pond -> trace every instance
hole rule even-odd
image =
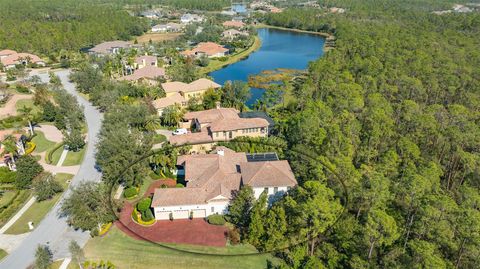
[[[254,52],[244,59],[219,70],[213,72],[209,74],[217,83],[222,84],[229,80],[238,80],[247,81],[249,75],[254,75],[266,70],[271,70],[279,68],[296,69],[306,69],[309,62],[315,60],[323,55],[323,47],[325,39],[319,35],[291,31],[268,28],[260,28],[257,33],[262,42],[260,49]],[[256,101],[262,97],[264,90],[251,88],[251,98],[245,103],[251,107]]]

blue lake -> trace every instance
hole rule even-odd
[[[228,80],[232,81],[237,80],[247,81],[249,75],[254,75],[266,70],[271,70],[279,68],[298,69],[306,69],[309,62],[315,60],[323,55],[323,47],[325,39],[319,35],[267,28],[258,29],[258,34],[262,42],[261,48],[251,54],[246,58],[240,61],[208,74],[218,83],[223,85]],[[253,105],[256,101],[262,97],[264,90],[260,89],[251,89],[252,97],[245,103],[249,106]]]

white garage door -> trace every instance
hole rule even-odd
[[[170,216],[171,211],[156,211],[155,214],[155,218],[158,220],[168,220]]]
[[[187,210],[177,210],[173,212],[173,218],[176,219],[188,219],[189,217],[189,211]]]
[[[193,218],[205,218],[206,216],[206,210],[204,209],[196,209],[192,210],[193,214]]]

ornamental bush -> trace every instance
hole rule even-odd
[[[206,217],[209,224],[216,225],[224,225],[226,222],[224,216],[216,214]]]
[[[148,222],[153,220],[154,218],[154,216],[151,210],[149,209],[148,209],[142,212],[142,214],[141,219],[142,217],[142,221]]]
[[[137,204],[137,208],[142,214],[142,218],[145,211],[149,211],[149,210],[151,203],[151,198],[147,197],[148,198],[144,198]]]
[[[10,171],[10,169],[6,167],[0,167],[0,183],[13,183],[15,180],[16,176],[16,172],[12,171]]]
[[[129,198],[131,198],[137,195],[138,192],[136,188],[134,187],[130,187],[126,189],[125,189],[124,193],[124,197]]]

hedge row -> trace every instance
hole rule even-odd
[[[209,224],[216,225],[224,225],[226,222],[224,216],[216,214],[206,217]]]
[[[17,195],[7,206],[0,214],[0,226],[3,226],[19,209],[30,196],[30,191],[28,190],[21,190]]]
[[[59,149],[59,148],[64,146],[64,143],[62,142],[58,144],[55,147],[49,151],[48,152],[45,157],[45,160],[47,164],[52,164],[52,159],[53,155],[55,152],[55,151]]]

